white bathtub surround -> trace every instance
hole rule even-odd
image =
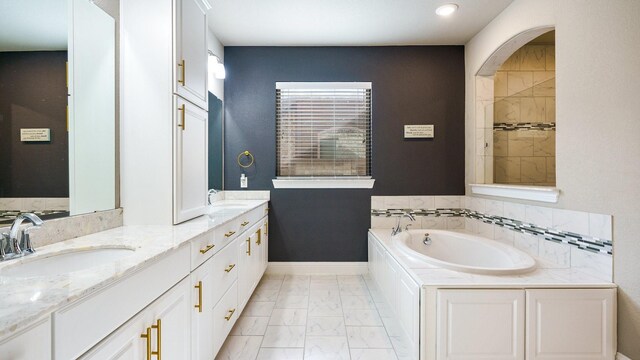
[[[392,237],[390,230],[372,229],[369,233],[369,262],[371,277],[379,284],[382,297],[394,303],[385,311],[387,315],[400,319],[401,328],[390,330],[403,332],[410,338],[406,346],[408,353],[420,351],[420,358],[482,358],[519,359],[552,356],[560,352],[572,358],[614,359],[616,338],[615,325],[616,291],[614,283],[572,268],[547,268],[539,266],[533,271],[517,275],[488,275],[449,270],[404,253],[401,249],[401,237]],[[477,249],[468,246],[462,249],[448,246],[455,254],[469,250],[470,261],[476,261]],[[566,337],[569,332],[575,336]]]
[[[53,244],[58,242],[91,234],[122,226],[123,222],[122,212],[122,208],[110,210],[48,220],[45,220],[45,224],[39,229],[32,231],[30,235],[36,249],[42,246]],[[0,233],[9,231],[9,225],[0,229]]]
[[[391,229],[396,223],[397,217],[409,211],[418,219],[415,223],[404,217],[401,222],[402,227],[411,222],[411,229],[462,230],[511,245],[535,257],[539,264],[545,268],[561,268],[574,267],[611,282],[612,276],[612,255],[613,249],[611,219],[611,215],[597,214],[499,201],[467,196],[440,196],[400,196],[409,199],[433,198],[434,208],[429,209],[416,207],[402,208],[372,208],[371,229]],[[372,197],[372,205],[387,204],[407,204],[404,200],[396,201],[390,197]],[[443,208],[436,205],[453,205],[457,203],[465,205],[459,208]],[[415,200],[415,204],[428,203]]]

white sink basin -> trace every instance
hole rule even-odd
[[[97,248],[99,249],[76,250],[68,252],[62,252],[31,259],[27,256],[16,263],[0,269],[0,276],[15,277],[34,277],[51,276],[69,273],[84,270],[114,262],[134,254],[134,250],[129,248]]]

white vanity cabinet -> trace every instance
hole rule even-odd
[[[208,60],[207,47],[207,19],[206,15],[209,5],[201,0],[175,0],[175,35],[176,39],[175,52],[174,87],[174,92],[180,96],[203,109],[208,109],[207,70]]]
[[[207,186],[207,125],[208,121],[207,64],[207,33],[206,12],[210,7],[206,0],[137,0],[121,2],[120,12],[121,54],[121,181],[122,187],[121,198],[125,225],[165,225],[176,224],[204,214],[206,210]]]
[[[265,265],[264,260],[263,249],[266,249],[266,244],[262,244],[262,229],[264,221],[254,226],[236,240],[237,243],[239,267],[238,278],[238,306],[240,313],[243,309],[263,274]]]
[[[188,279],[185,279],[151,304],[140,313],[126,323],[81,358],[86,359],[108,359],[131,360],[147,359],[151,356],[168,359],[190,359],[190,338],[189,315],[191,308],[191,293]]]
[[[177,96],[174,96],[175,106],[174,149],[174,223],[179,223],[201,215],[206,211],[207,203],[206,195],[208,186],[208,167],[207,156],[208,134],[207,130],[208,118],[208,112]],[[192,2],[192,0],[181,0],[185,2]]]
[[[49,317],[12,336],[0,342],[0,355],[3,359],[22,360],[30,360],[34,359],[45,360],[50,360],[52,355],[51,336],[51,322]]]

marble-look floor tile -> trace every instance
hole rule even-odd
[[[262,342],[262,347],[299,348],[304,347],[305,339],[305,326],[268,326]]]
[[[397,360],[396,354],[393,349],[351,349],[350,353],[351,355],[351,360]]]
[[[340,301],[340,292],[337,286],[335,287],[329,287],[325,288],[317,289],[313,287],[312,288],[309,294],[310,296],[310,301]]]
[[[340,287],[340,295],[362,296],[366,296],[370,295],[368,290],[365,284],[341,284]]]
[[[350,357],[348,345],[346,337],[342,336],[337,337],[317,336],[311,336],[306,339],[304,359],[307,360],[350,360]]]
[[[350,348],[392,348],[392,346],[384,326],[374,327],[371,326],[357,327],[347,326],[347,335]]]
[[[306,329],[307,336],[345,336],[346,334],[344,319],[341,315],[336,317],[309,317],[307,321],[307,331]]]
[[[301,309],[307,308],[309,303],[309,296],[305,295],[304,296],[300,295],[284,295],[280,294],[277,298],[275,305],[275,308]]]
[[[216,356],[216,360],[254,360],[258,353],[262,340],[262,336],[228,336],[224,344]]]
[[[390,338],[394,350],[399,360],[413,360],[412,349],[409,340],[404,336],[394,336]]]
[[[279,290],[277,289],[256,289],[252,295],[250,299],[250,301],[257,302],[274,302],[278,298]]]
[[[285,325],[289,326],[298,325],[306,325],[307,315],[307,309],[274,309],[272,313],[269,321],[269,325]]]
[[[308,316],[343,316],[343,312],[341,304],[338,297],[338,301],[313,301],[309,303],[309,307]]]
[[[285,276],[284,274],[265,274],[262,279],[265,280],[284,280]]]
[[[270,317],[265,317],[241,316],[238,320],[234,326],[231,331],[231,335],[259,336],[264,336]]]
[[[261,348],[259,352],[256,360],[303,360],[304,356],[304,348]]]
[[[345,324],[348,326],[384,326],[377,311],[375,310],[355,310],[351,310],[345,311]]]
[[[244,316],[260,316],[260,317],[264,316],[269,317],[271,313],[274,308],[275,302],[255,302],[249,301],[247,304],[242,314]]]
[[[280,288],[282,284],[282,280],[278,280],[266,279],[263,278],[258,285],[257,289],[280,289]]]
[[[372,298],[369,296],[362,296],[344,295],[341,296],[342,304],[343,309],[347,310],[350,309],[368,309],[372,310],[376,308]]]

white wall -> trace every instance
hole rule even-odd
[[[211,29],[208,29],[208,50],[212,51],[216,55],[224,62],[224,47],[214,34]],[[210,92],[220,99],[224,101],[224,80],[220,79],[216,79],[209,75],[209,82],[208,86]]]
[[[516,0],[466,45],[466,131],[467,179],[474,179],[474,149],[475,75],[482,64],[501,44],[524,30],[549,25],[556,25],[557,167],[557,186],[562,192],[557,207],[613,215],[614,249],[614,281],[619,285],[618,308],[618,351],[631,358],[640,358],[640,245],[640,165],[640,142],[637,138],[640,134],[640,46],[640,20],[640,2],[636,0]]]

